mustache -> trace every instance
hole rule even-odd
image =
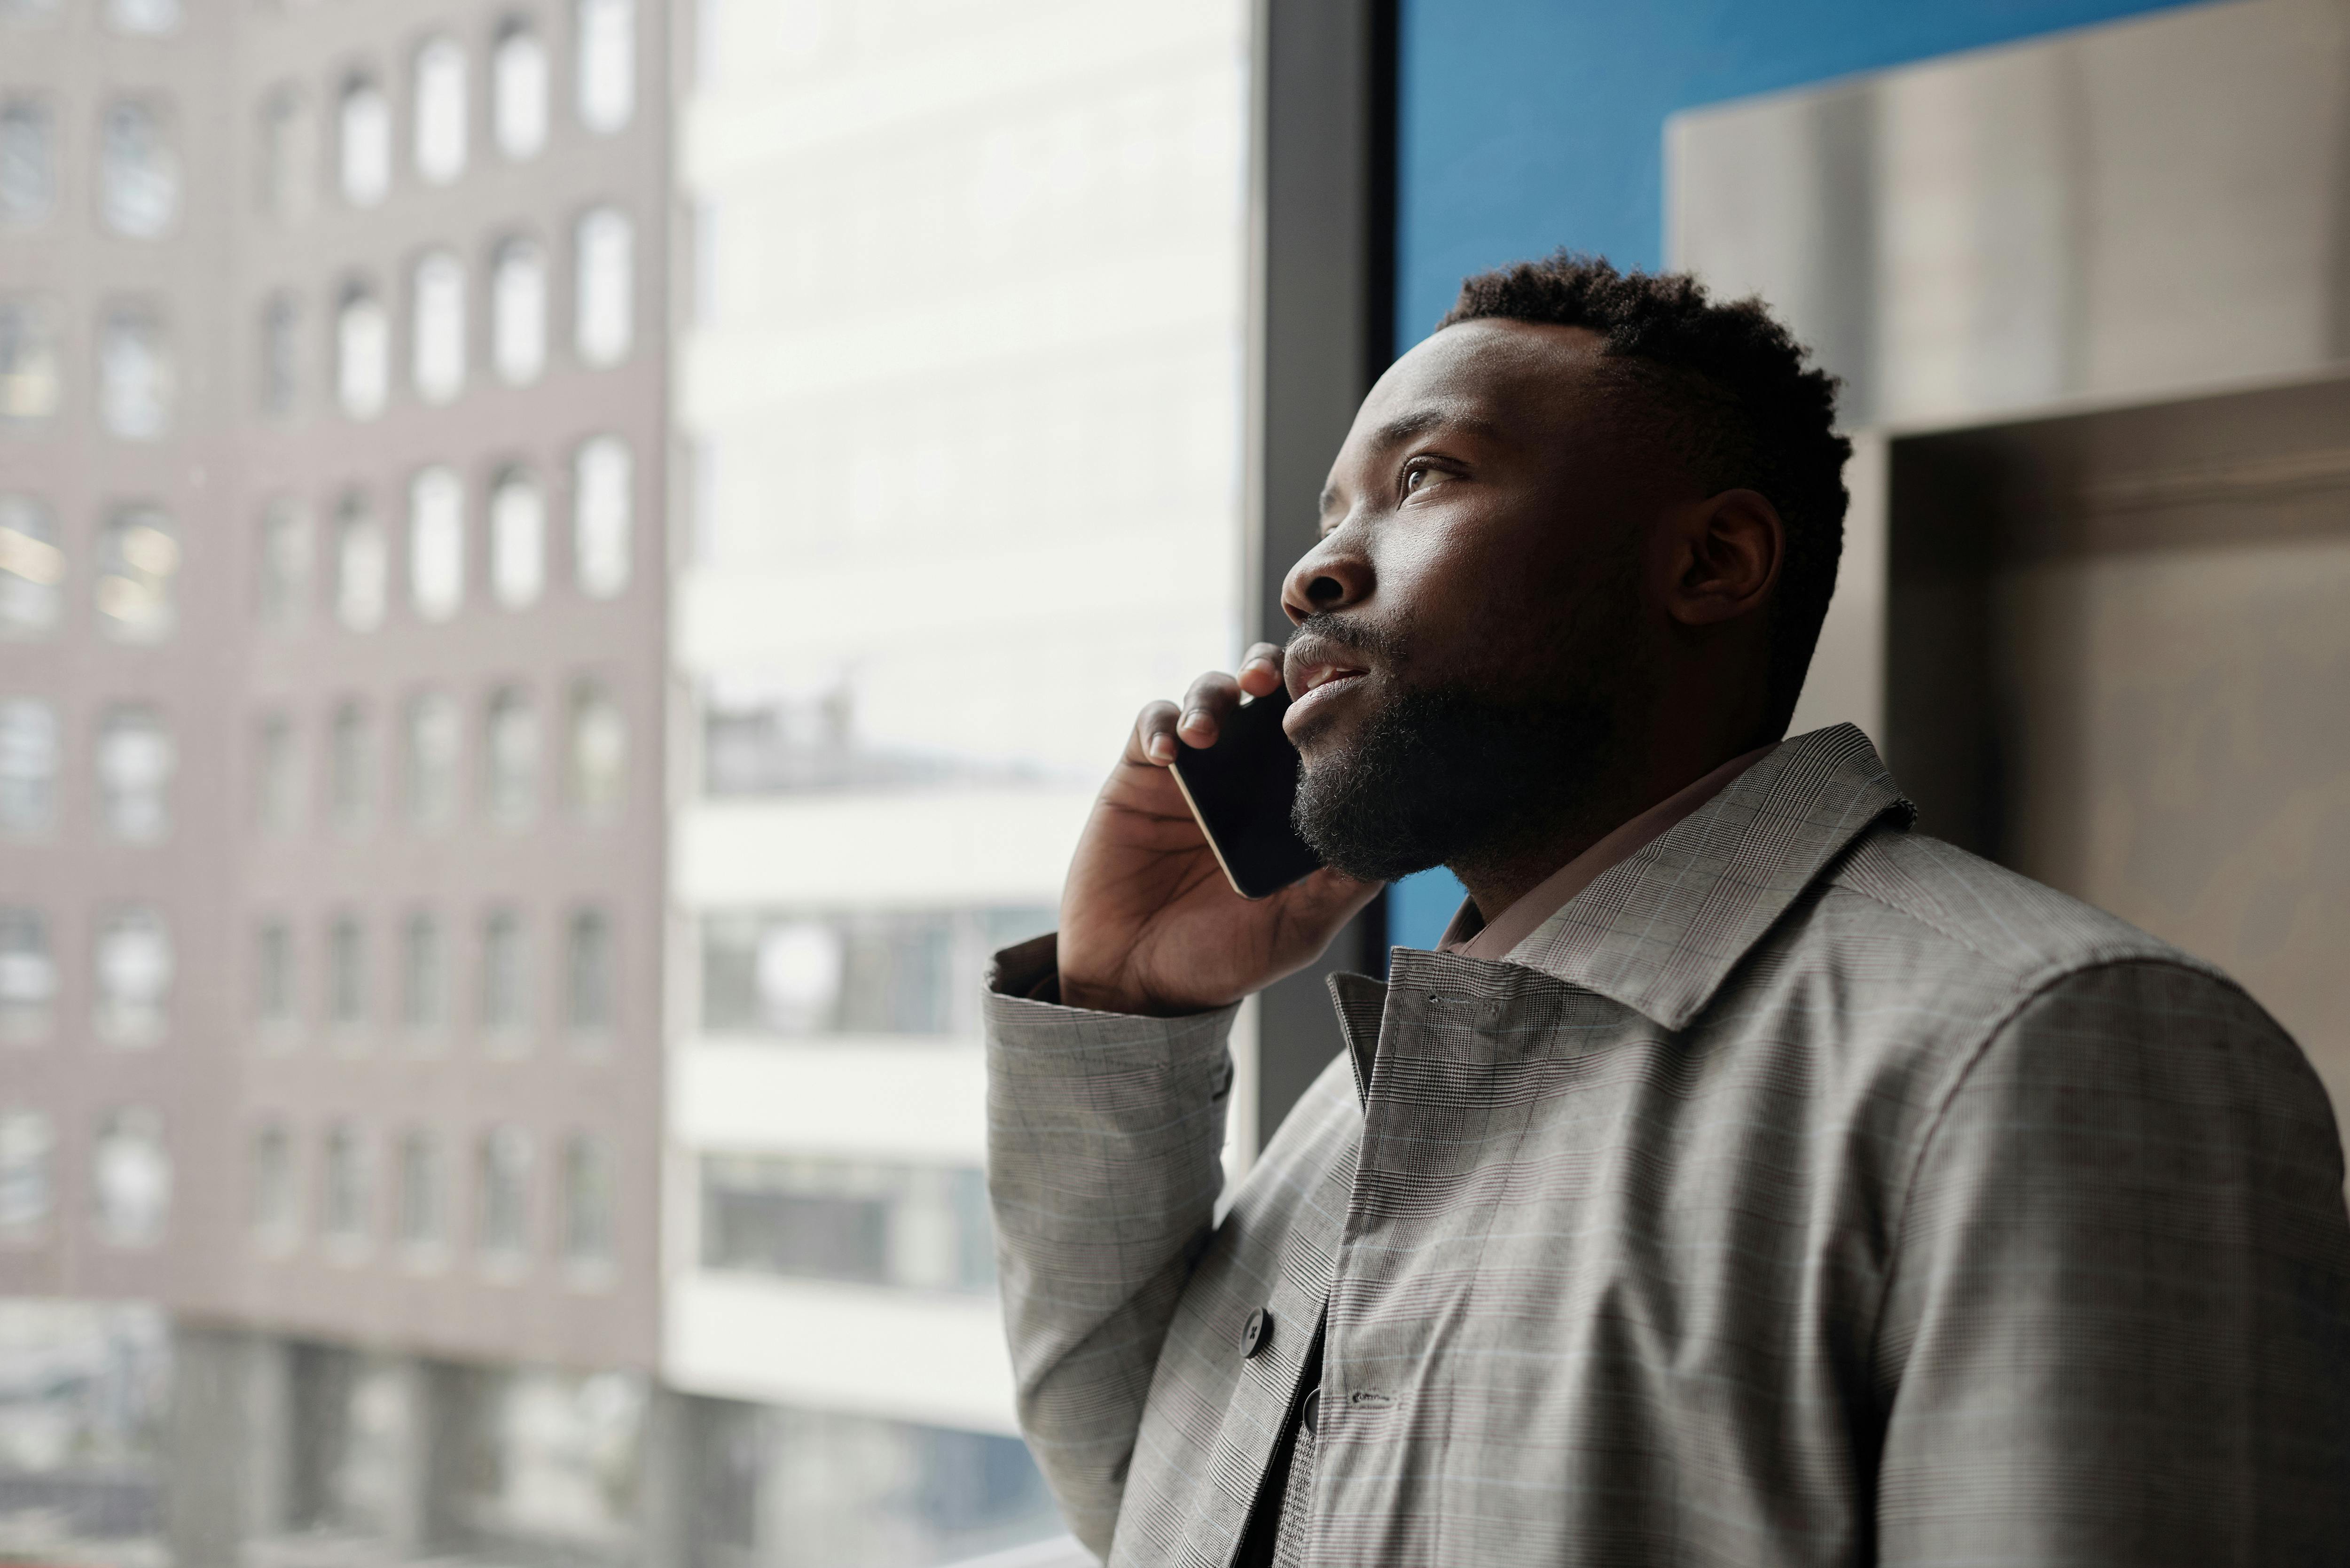
[[[1317,612],[1296,625],[1290,635],[1289,643],[1309,637],[1349,651],[1367,655],[1391,670],[1408,659],[1407,639],[1392,631],[1336,612]]]

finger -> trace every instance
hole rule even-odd
[[[1252,646],[1243,659],[1237,676],[1241,689],[1253,697],[1265,696],[1280,687],[1283,680],[1283,649],[1278,645],[1268,642],[1260,642]]]
[[[1149,703],[1140,711],[1127,747],[1125,760],[1130,763],[1165,766],[1173,762],[1178,749],[1174,733],[1178,714],[1176,705],[1162,700]]]
[[[1202,675],[1192,682],[1184,698],[1178,732],[1183,742],[1194,747],[1206,747],[1215,743],[1222,717],[1239,703],[1242,690],[1233,676],[1217,670]]]

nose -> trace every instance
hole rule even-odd
[[[1284,583],[1282,601],[1284,610],[1294,624],[1301,624],[1312,616],[1357,606],[1370,596],[1374,579],[1369,561],[1351,539],[1352,530],[1341,527],[1326,535],[1292,567]]]

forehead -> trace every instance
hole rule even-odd
[[[1603,338],[1587,328],[1493,319],[1463,322],[1434,333],[1403,356],[1380,378],[1360,409],[1349,441],[1350,447],[1403,420],[1420,426],[1440,420],[1482,426],[1503,437],[1531,437],[1556,431],[1557,424],[1596,412]]]

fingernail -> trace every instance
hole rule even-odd
[[[1165,762],[1172,760],[1175,749],[1172,738],[1164,735],[1153,736],[1149,746],[1149,754],[1156,760]]]

